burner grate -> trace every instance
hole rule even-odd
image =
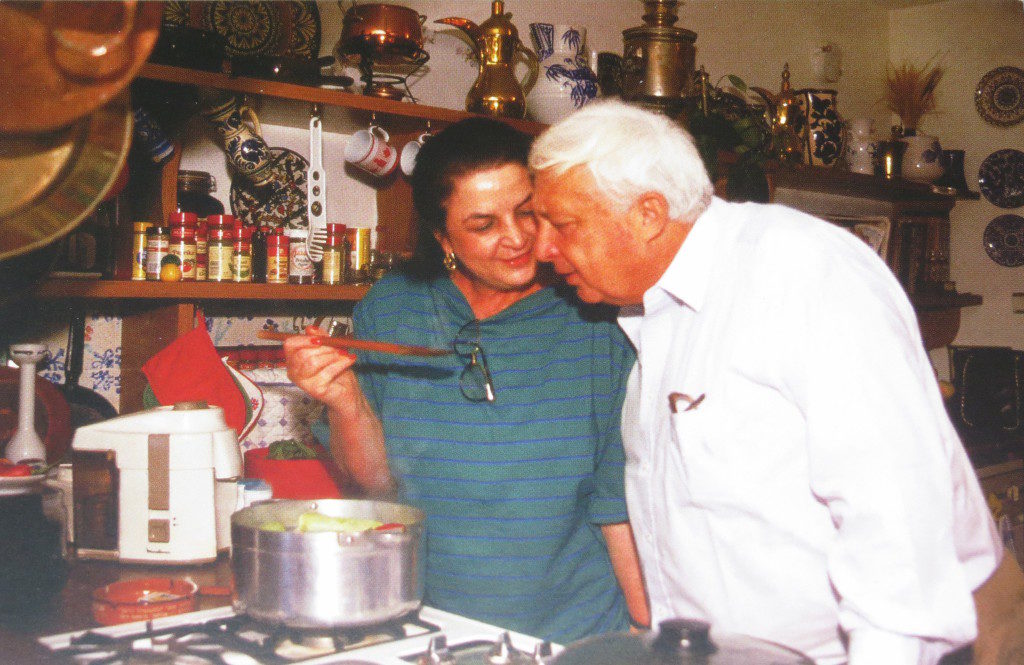
[[[67,646],[50,648],[56,656],[67,658],[78,665],[154,665],[163,663],[185,665],[285,665],[415,636],[440,633],[441,628],[414,613],[380,625],[324,632],[304,631],[269,625],[238,615],[155,629],[152,621],[146,622],[140,630],[114,636],[97,630],[90,630],[70,637]]]

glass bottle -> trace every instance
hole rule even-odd
[[[252,282],[252,255],[251,240],[252,228],[236,222],[234,229],[233,247],[231,262],[231,279],[235,282]]]
[[[215,215],[208,218],[208,246],[207,277],[208,281],[223,282],[232,280],[231,266],[234,236],[234,217],[230,215]]]
[[[251,244],[252,260],[252,282],[265,283],[267,278],[267,235],[270,227],[258,226],[252,228]]]
[[[223,215],[225,211],[224,205],[210,194],[216,190],[216,182],[213,176],[207,172],[199,171],[180,170],[177,177],[177,212],[193,212],[197,218],[204,218],[213,215]]]
[[[327,237],[323,252],[322,265],[322,284],[340,284],[345,282],[347,278],[346,266],[349,256],[348,241],[346,235],[346,225],[328,223],[327,228]]]
[[[266,283],[285,284],[289,282],[289,237],[285,235],[284,228],[275,228],[267,238],[266,273]]]

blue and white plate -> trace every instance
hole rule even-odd
[[[1024,217],[1012,214],[1004,214],[993,219],[986,227],[984,234],[984,246],[990,258],[999,265],[1007,267],[1016,267],[1024,265]]]
[[[1014,149],[1003,149],[992,153],[983,161],[979,169],[979,181],[980,189],[985,198],[995,205],[1004,208],[1015,208],[1024,205],[1024,152]]]

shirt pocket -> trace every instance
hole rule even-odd
[[[672,442],[671,451],[675,458],[669,462],[669,468],[679,468],[682,478],[681,495],[697,506],[715,505],[724,501],[731,501],[732,486],[736,483],[728,451],[714,449],[721,446],[729,435],[723,431],[729,428],[726,422],[715,414],[714,404],[704,400],[698,407],[687,410],[680,400],[676,413],[670,413],[670,423]]]

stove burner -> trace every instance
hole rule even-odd
[[[88,631],[70,638],[68,646],[54,649],[55,655],[68,657],[77,665],[161,665],[165,663],[179,665],[284,665],[418,635],[440,633],[440,627],[422,620],[414,613],[384,624],[362,628],[343,629],[330,634],[294,630],[279,626],[269,626],[243,616],[234,616],[209,620],[194,624],[154,629],[153,622],[147,622],[143,631],[117,637],[94,631]]]

